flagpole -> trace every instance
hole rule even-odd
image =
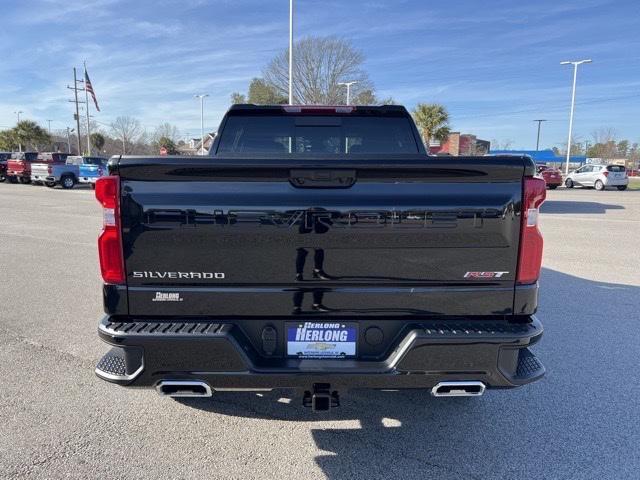
[[[89,157],[91,154],[90,130],[90,119],[89,106],[87,86],[86,82],[87,76],[86,61],[84,61],[85,81],[84,83],[86,112],[87,134],[87,150]]]

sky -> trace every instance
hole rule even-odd
[[[349,41],[366,56],[365,67],[381,98],[390,96],[411,110],[419,102],[438,102],[448,107],[452,129],[521,149],[535,149],[537,119],[549,120],[542,125],[541,148],[560,147],[567,139],[573,67],[560,65],[560,61],[591,58],[594,62],[580,67],[578,73],[574,135],[580,141],[592,140],[592,133],[603,128],[613,129],[618,137],[640,143],[640,3],[636,0],[439,1],[409,0],[296,0],[295,37],[336,35]],[[16,123],[15,111],[22,111],[21,119],[33,119],[46,128],[50,119],[52,132],[73,125],[72,91],[65,87],[73,82],[72,69],[86,63],[102,111],[90,113],[104,130],[118,115],[134,116],[151,132],[161,122],[176,124],[184,138],[200,136],[200,107],[194,93],[209,93],[205,103],[205,130],[215,131],[235,91],[245,92],[250,79],[259,75],[271,58],[288,47],[288,0],[0,0],[0,16],[3,20],[0,35],[0,130]]]

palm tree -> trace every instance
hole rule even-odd
[[[16,142],[20,144],[25,148],[34,148],[38,150],[42,147],[51,143],[51,137],[47,132],[47,131],[34,122],[27,120],[22,120],[12,129]]]
[[[439,104],[430,104],[420,103],[415,108],[413,112],[413,116],[416,123],[423,136],[425,143],[428,147],[430,141],[435,140],[442,142],[448,138],[450,132],[450,128],[448,124],[449,120],[449,115],[445,107]]]

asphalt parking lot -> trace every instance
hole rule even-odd
[[[483,398],[435,399],[426,392],[356,392],[343,395],[343,406],[324,416],[315,415],[282,393],[216,393],[212,398],[183,403],[159,397],[152,391],[130,391],[98,380],[92,370],[106,348],[95,335],[101,312],[101,291],[95,242],[101,223],[101,212],[89,189],[65,190],[3,183],[0,188],[0,476],[48,478],[328,478],[332,479],[423,478],[525,478],[636,479],[640,470],[640,341],[640,191],[557,190],[549,192],[541,220],[546,242],[539,314],[545,326],[545,337],[534,349],[549,371],[542,381],[514,391],[489,391]]]

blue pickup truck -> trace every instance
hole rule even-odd
[[[90,156],[85,156],[81,157],[76,157],[83,160],[79,164],[79,173],[78,177],[79,183],[89,183],[93,188],[97,179],[106,174],[107,168],[107,163],[108,159],[104,157]]]
[[[88,183],[94,186],[96,180],[106,172],[106,167],[107,159],[102,157],[76,156],[71,156],[55,153],[57,154],[42,154],[38,156],[38,160],[42,163],[34,163],[31,168],[31,182],[34,184],[44,184],[49,187],[52,188],[59,184],[65,189],[71,189],[78,183]]]

